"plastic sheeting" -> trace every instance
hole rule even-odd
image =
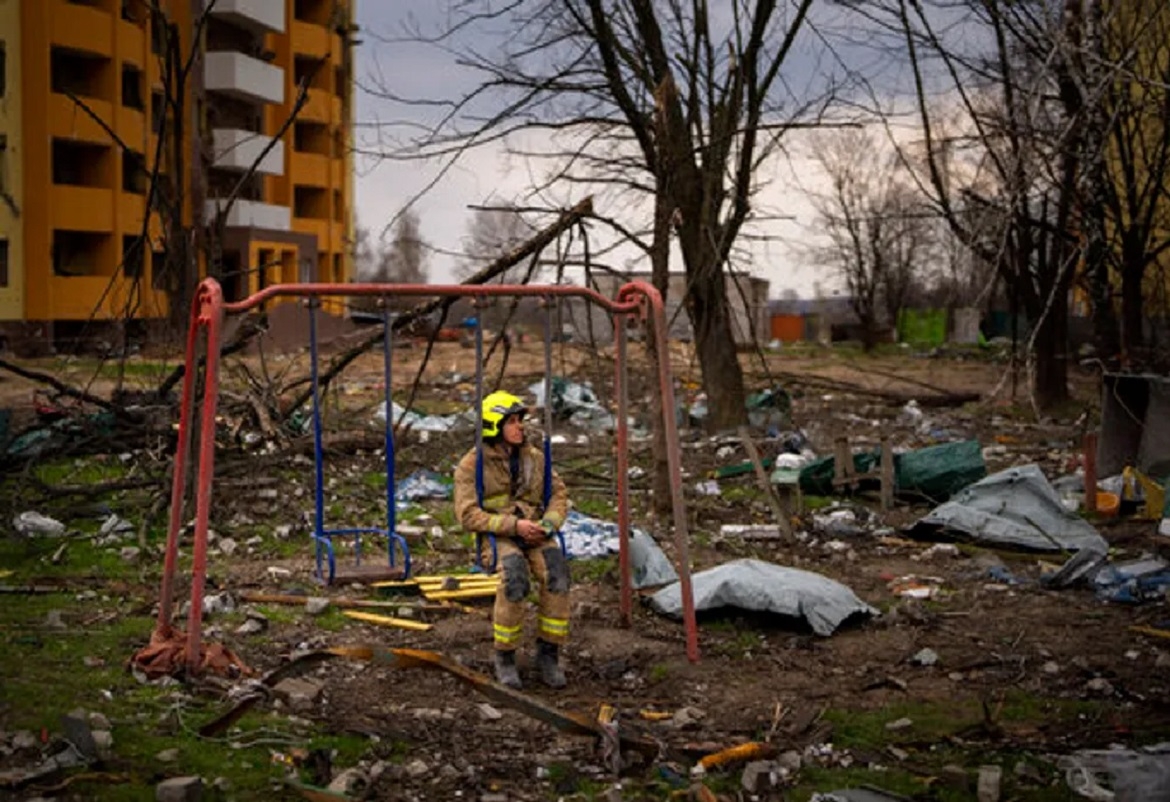
[[[569,558],[585,558],[605,556],[618,553],[620,546],[618,527],[616,523],[590,517],[575,511],[570,511],[561,529]],[[630,537],[630,556],[633,587],[638,589],[661,586],[678,581],[677,572],[652,537],[642,530],[631,526]]]
[[[1093,526],[1065,508],[1060,498],[1038,466],[1033,464],[1008,469],[989,476],[962,491],[953,499],[939,506],[913,526],[911,534],[922,535],[941,530],[964,535],[978,542],[1043,551],[1077,551],[1087,549],[1104,554],[1108,545]]]
[[[408,428],[414,431],[444,432],[471,428],[475,418],[470,414],[460,414],[443,416],[435,415],[424,416],[412,411],[407,411],[394,401],[393,406],[393,421],[396,426]],[[376,409],[374,413],[374,419],[378,422],[384,424],[386,419],[386,405],[383,401]]]
[[[452,487],[438,474],[432,471],[418,470],[397,483],[395,497],[397,501],[416,501],[426,499],[446,499],[451,497]]]
[[[1080,797],[1105,802],[1170,802],[1170,743],[1163,743],[1136,750],[1120,748],[1106,750],[1082,750],[1060,759],[1059,764],[1064,771],[1069,788]]]
[[[815,633],[822,636],[830,636],[842,622],[854,615],[876,615],[878,611],[859,599],[851,589],[840,583],[818,574],[752,559],[741,559],[692,575],[695,610],[710,610],[726,607],[777,614],[806,620]],[[655,593],[649,603],[659,613],[674,617],[682,616],[681,585],[677,582]]]

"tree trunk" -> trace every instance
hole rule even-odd
[[[740,367],[729,319],[724,272],[716,267],[706,267],[700,276],[691,277],[694,285],[690,294],[689,310],[694,332],[696,351],[702,372],[703,384],[708,400],[708,430],[714,432],[734,429],[746,423],[745,394],[742,371]]]
[[[1122,355],[1128,360],[1140,362],[1144,360],[1144,339],[1142,307],[1143,303],[1143,288],[1144,272],[1141,261],[1131,262],[1127,256],[1122,275],[1122,313],[1120,342]],[[1143,257],[1137,256],[1138,261]]]
[[[1068,317],[1067,305],[1064,300],[1067,296],[1067,285],[1057,289],[1058,294],[1047,314],[1043,316],[1034,338],[1034,371],[1032,387],[1036,405],[1045,410],[1068,400],[1067,369]]]

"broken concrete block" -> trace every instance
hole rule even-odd
[[[233,554],[238,548],[238,542],[228,536],[219,541],[218,547],[222,554],[229,556]]]
[[[162,763],[172,763],[178,760],[179,756],[179,748],[170,748],[161,751],[155,755],[155,759]]]
[[[63,612],[55,609],[49,610],[46,614],[44,625],[47,629],[62,630],[68,628],[62,618]]]
[[[773,761],[752,761],[745,766],[741,776],[741,785],[746,792],[754,795],[769,791],[778,786],[781,779],[779,768]]]
[[[329,608],[330,604],[329,599],[321,597],[310,597],[306,599],[305,608],[306,613],[314,616],[323,614]]]
[[[1106,679],[1102,677],[1096,677],[1085,683],[1084,690],[1092,694],[1106,696],[1112,695],[1114,691],[1112,684]]]
[[[274,695],[294,710],[302,710],[310,708],[319,699],[325,685],[317,681],[305,678],[291,677],[280,681],[273,689]]]
[[[977,782],[977,802],[999,802],[1002,777],[1002,768],[997,765],[985,765],[980,767]]]
[[[19,751],[20,750],[36,748],[37,744],[36,736],[30,731],[22,730],[13,734],[11,744],[12,749]]]
[[[498,709],[487,703],[481,703],[477,705],[477,709],[482,719],[486,721],[496,721],[502,718],[502,714]]]
[[[246,621],[235,630],[236,634],[241,635],[252,635],[262,633],[266,627],[260,620],[249,617]]]
[[[890,731],[897,731],[909,728],[913,725],[913,721],[909,718],[904,717],[888,723],[887,722],[885,728]]]
[[[428,775],[431,770],[429,766],[425,761],[417,758],[407,763],[404,769],[407,776],[413,779],[420,779]]]
[[[123,562],[130,564],[135,564],[139,561],[141,550],[137,547],[129,546],[121,549],[120,552],[120,557]]]
[[[359,793],[369,786],[369,776],[362,770],[355,767],[346,770],[337,775],[328,785],[327,790],[338,793],[350,795]]]
[[[159,783],[156,787],[156,802],[201,802],[203,787],[202,779],[197,776],[185,776],[181,777],[170,778]]]

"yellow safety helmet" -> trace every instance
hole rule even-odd
[[[519,414],[522,418],[527,413],[528,409],[520,398],[505,391],[496,391],[483,398],[481,412],[484,438],[490,438],[501,434],[501,424],[511,415]]]

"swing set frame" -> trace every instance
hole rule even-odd
[[[622,625],[631,626],[633,593],[629,549],[630,517],[629,498],[627,340],[627,323],[633,316],[652,326],[658,358],[657,368],[670,484],[676,556],[683,609],[687,658],[694,663],[700,659],[689,563],[688,528],[681,483],[681,462],[664,306],[661,296],[652,285],[635,280],[622,286],[613,300],[589,288],[564,285],[452,285],[303,283],[271,285],[239,301],[225,302],[220,284],[213,277],[201,281],[193,297],[186,342],[185,359],[168,528],[158,616],[151,644],[180,648],[188,675],[198,675],[206,655],[201,636],[215,453],[216,418],[224,315],[245,313],[277,298],[305,298],[311,302],[322,297],[468,297],[482,301],[490,297],[582,298],[607,310],[613,318],[615,343],[616,471]],[[192,456],[194,460],[194,517],[190,609],[185,633],[172,626],[179,536],[183,521]],[[202,378],[202,397],[198,412],[198,445],[192,450],[196,419],[196,387]]]

